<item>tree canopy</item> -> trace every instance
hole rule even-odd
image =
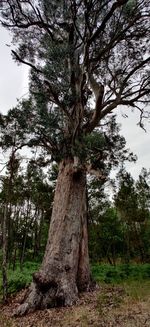
[[[120,105],[136,108],[141,112],[139,122],[142,127],[142,117],[147,115],[146,106],[148,102],[149,88],[149,77],[148,64],[150,60],[148,50],[150,28],[149,23],[149,1],[134,0],[98,1],[92,0],[81,1],[77,0],[55,1],[40,0],[33,3],[32,1],[9,0],[0,2],[1,15],[1,24],[12,32],[14,46],[12,52],[13,57],[17,62],[28,65],[31,69],[30,74],[29,99],[21,103],[13,113],[19,122],[19,134],[25,128],[25,134],[20,136],[29,146],[42,145],[47,151],[53,155],[54,160],[58,161],[64,157],[78,157],[88,171],[92,167],[87,164],[93,157],[98,162],[102,152],[104,157],[105,148],[110,148],[114,120],[110,114]],[[109,127],[109,139],[105,135],[107,123]],[[28,128],[28,141],[24,139]]]

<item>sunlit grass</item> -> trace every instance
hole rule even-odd
[[[150,301],[150,280],[143,280],[137,281],[132,280],[132,281],[125,282],[124,281],[123,286],[128,297],[133,300],[137,301],[141,301],[148,300]]]

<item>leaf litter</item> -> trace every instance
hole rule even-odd
[[[47,310],[39,310],[22,317],[12,317],[12,313],[22,300],[24,296],[25,290],[21,291],[15,296],[10,298],[7,305],[1,305],[0,310],[0,327],[91,327],[150,327],[150,295],[145,299],[134,299],[130,298],[123,287],[119,286],[105,285],[106,284],[100,286],[92,292],[83,293],[81,294],[77,304],[72,307],[45,309]]]

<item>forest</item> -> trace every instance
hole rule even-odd
[[[143,168],[136,182],[125,168],[120,168],[118,172],[115,180],[100,180],[88,177],[87,188],[88,215],[89,253],[93,280],[103,285],[121,285],[126,282],[134,291],[139,287],[138,283],[145,283],[149,290],[150,265],[150,172]],[[1,301],[5,299],[6,304],[9,297],[27,287],[31,281],[33,272],[39,268],[43,257],[47,239],[48,231],[53,204],[54,192],[58,171],[58,166],[54,165],[47,171],[41,167],[40,162],[30,158],[27,166],[21,166],[22,161],[20,156],[16,157],[12,156],[7,164],[5,173],[1,177],[0,208],[1,215],[0,228],[0,257],[2,269],[0,275],[0,295]],[[5,248],[3,233],[5,232],[7,236],[7,247]],[[108,187],[113,190],[113,196],[108,197]],[[4,231],[4,215],[7,215],[7,223]],[[5,263],[4,250],[7,250],[7,259]]]
[[[122,285],[126,283],[133,297],[141,297],[141,290],[138,283],[142,283],[144,288],[147,288],[146,297],[149,295],[150,261],[150,172],[143,168],[136,182],[125,168],[120,168],[115,179],[99,180],[96,178],[88,178],[87,186],[88,218],[89,250],[91,268],[93,280],[103,285],[112,285]],[[22,166],[21,156],[13,157],[9,159],[5,172],[1,177],[0,208],[1,215],[0,228],[0,260],[2,269],[0,273],[0,299],[7,303],[10,297],[28,286],[32,279],[32,275],[40,266],[45,249],[53,203],[54,191],[59,167],[55,164],[48,170],[43,169],[40,162],[30,158],[27,166]],[[5,247],[3,233],[7,234],[7,247]],[[112,196],[108,198],[108,188],[113,190]],[[7,223],[4,231],[4,215],[7,215]],[[103,302],[103,297],[107,296],[107,290],[105,290],[99,305]],[[113,299],[118,296],[117,291],[112,289],[111,292],[115,294]],[[110,304],[106,302],[101,310],[106,310],[106,306]],[[7,250],[7,259],[5,263],[4,251]],[[86,326],[90,325],[89,321],[84,325]],[[82,326],[83,320],[81,315]],[[1,323],[4,324],[3,318]]]
[[[3,326],[71,326],[148,326],[150,319],[149,311],[150,269],[150,171],[143,167],[136,181],[126,169],[126,162],[136,166],[137,156],[126,145],[126,140],[121,134],[121,127],[117,122],[116,116],[120,107],[125,109],[124,117],[128,117],[129,110],[136,111],[139,115],[138,126],[144,130],[150,116],[149,107],[150,84],[149,63],[150,4],[148,0],[83,0],[39,0],[35,1],[27,0],[1,0],[0,5],[0,23],[12,36],[11,54],[14,61],[19,65],[27,66],[29,70],[28,94],[19,100],[16,105],[5,114],[0,114],[0,147],[3,158],[0,180],[0,245],[1,279],[0,292],[1,299],[0,316]],[[115,171],[117,176],[113,179],[111,175]]]
[[[118,172],[116,182],[115,192],[113,196],[113,200],[109,199],[105,187],[106,182],[100,181],[94,178],[88,180],[87,188],[88,210],[89,248],[91,264],[100,263],[106,263],[115,266],[119,263],[124,264],[137,263],[142,264],[150,263],[150,213],[149,209],[150,201],[150,174],[147,170],[143,168],[136,183],[130,173],[122,169]],[[1,217],[7,216],[6,234],[8,239],[7,254],[7,262],[8,268],[14,271],[18,268],[22,272],[27,263],[31,262],[31,267],[34,261],[35,265],[41,262],[44,252],[46,244],[53,202],[54,192],[58,169],[56,165],[46,172],[32,159],[25,169],[19,166],[20,157],[14,159],[12,166],[9,161],[5,175],[1,176],[1,182],[0,203]],[[0,241],[1,249],[5,246],[3,243],[4,239],[3,232],[4,234],[3,218],[0,223],[1,229],[1,234]],[[20,287],[26,286],[19,281]],[[1,266],[3,256],[1,250]],[[8,285],[8,290],[13,286]],[[15,280],[13,288],[15,289]],[[22,283],[26,283],[25,279]]]

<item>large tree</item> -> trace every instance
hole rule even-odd
[[[59,171],[55,193],[53,209],[46,251],[40,271],[34,275],[30,291],[23,305],[19,308],[18,313],[22,314],[30,310],[58,305],[71,305],[77,300],[79,291],[88,289],[90,284],[90,276],[88,252],[86,193],[86,173],[91,172],[100,177],[105,171],[101,164],[103,160],[107,161],[113,159],[110,140],[113,136],[113,123],[109,129],[109,139],[105,134],[105,123],[107,127],[109,114],[120,105],[136,108],[141,112],[139,122],[142,126],[142,119],[145,107],[148,102],[149,84],[148,64],[150,59],[148,55],[148,39],[150,30],[149,21],[149,0],[87,0],[83,1],[77,0],[40,0],[34,1],[10,0],[4,1],[0,3],[2,24],[13,32],[13,42],[18,45],[12,52],[14,59],[31,67],[30,80],[30,100],[24,103],[24,117],[20,115],[20,123],[24,123],[29,111],[28,123],[32,132],[36,136],[33,141],[30,134],[28,144],[33,145],[38,144],[42,145],[52,154],[52,158],[59,163]]]

